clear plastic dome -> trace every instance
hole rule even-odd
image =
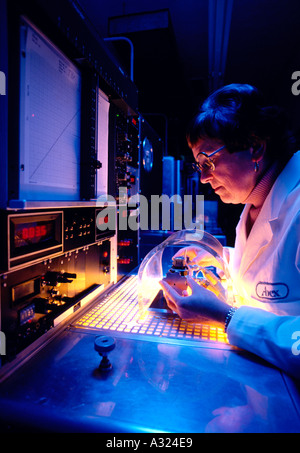
[[[187,295],[190,291],[186,283],[185,276],[190,275],[201,285],[213,292],[220,298],[227,301],[232,306],[234,302],[232,283],[227,262],[222,244],[212,235],[204,231],[195,229],[193,230],[182,230],[174,233],[164,241],[149,252],[141,263],[138,274],[138,299],[140,316],[143,316],[148,309],[168,309],[164,301],[163,303],[163,293],[159,281],[165,278],[170,285],[173,285],[178,292],[183,295]]]

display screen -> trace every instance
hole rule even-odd
[[[28,246],[33,244],[44,243],[55,240],[55,220],[44,222],[36,222],[26,223],[20,224],[15,227],[14,238],[14,248],[17,249],[21,247]]]
[[[31,280],[23,282],[11,288],[11,299],[13,304],[17,304],[19,302],[35,295],[39,293],[40,287],[40,278],[36,278]]]
[[[10,259],[14,259],[17,257],[40,254],[43,251],[50,250],[58,246],[62,247],[62,212],[56,212],[54,213],[40,214],[18,215],[10,216],[9,222],[10,222],[9,230],[10,234],[9,248],[10,252]]]

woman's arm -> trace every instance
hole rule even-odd
[[[228,326],[227,332],[229,343],[253,353],[261,357],[295,378],[300,379],[300,316],[280,316],[261,309],[245,306],[241,306],[234,314]]]
[[[279,316],[261,309],[246,306],[242,306],[235,311],[228,325],[227,332],[229,343],[259,356],[295,378],[300,379],[300,316]],[[188,283],[193,294],[187,296],[179,295],[164,279],[160,283],[163,289],[165,297],[170,308],[176,312],[181,318],[193,322],[203,322],[203,317],[215,322],[224,328],[228,313],[232,307],[225,302],[219,299],[216,295],[197,284],[191,277],[187,277]]]

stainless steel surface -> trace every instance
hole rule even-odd
[[[86,312],[74,321],[24,365],[15,371],[0,387],[0,430],[15,432],[23,431],[78,432],[172,432],[179,433],[212,432],[300,432],[299,387],[279,371],[258,358],[230,346],[223,332],[216,333],[211,326],[182,324],[178,318],[158,311],[149,314],[139,323],[136,295],[136,276],[130,276],[113,288],[108,294],[100,296]],[[95,338],[99,335],[107,335],[115,340],[115,348],[107,353],[112,367],[99,368],[101,357],[95,349]]]
[[[113,367],[110,372],[100,373],[98,369],[100,358],[94,348],[95,334],[66,330],[34,358],[2,384],[0,391],[1,413],[1,426],[10,430],[74,431],[127,432],[176,432],[180,433],[207,432],[300,432],[299,416],[280,372],[255,358],[236,351],[195,347],[123,338],[116,338],[116,348],[108,354]]]

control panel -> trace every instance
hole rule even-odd
[[[96,208],[83,207],[81,208],[65,210],[64,213],[64,250],[68,251],[78,247],[81,247],[99,240],[103,237],[113,236],[116,231],[108,230],[100,231],[97,227],[97,215],[102,208]],[[106,211],[109,208],[105,207]]]
[[[96,217],[103,207],[80,207],[74,208],[65,208],[60,210],[2,213],[1,226],[2,232],[7,228],[6,260],[2,260],[0,275],[1,329],[5,334],[7,354],[3,360],[9,360],[81,307],[101,293],[112,283],[116,282],[116,231],[99,231],[96,226]]]
[[[6,359],[10,359],[55,326],[66,317],[82,307],[85,301],[91,301],[90,297],[101,293],[111,282],[111,239],[107,238],[101,242],[78,249],[53,258],[46,259],[41,262],[17,271],[5,273],[0,276],[1,286],[1,330],[5,333],[7,349]]]
[[[139,159],[140,137],[139,133],[140,119],[137,117],[126,117],[120,111],[116,115],[116,161],[115,165],[116,197],[118,205],[118,276],[121,277],[137,267],[138,263],[138,229],[132,228],[132,226],[137,224],[138,218],[138,207],[136,203],[129,203],[139,192]]]
[[[139,121],[138,117],[126,117],[120,111],[116,115],[116,160],[115,164],[116,168],[116,186],[117,200],[119,204],[126,203],[128,198],[138,193],[139,179],[137,170],[139,165]]]

